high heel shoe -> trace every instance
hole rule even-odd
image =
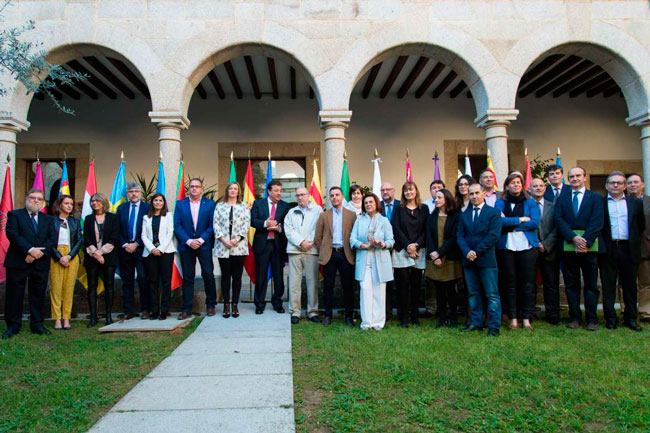
[[[233,318],[237,318],[239,317],[238,304],[232,304],[231,309],[232,307],[232,316]]]
[[[224,317],[222,318],[228,318],[231,316],[230,309],[230,304],[228,303],[224,303],[224,307],[222,316]]]

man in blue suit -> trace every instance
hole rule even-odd
[[[216,315],[216,285],[213,271],[214,267],[212,257],[212,252],[214,241],[213,218],[215,207],[215,201],[203,197],[203,185],[201,179],[194,178],[189,181],[188,197],[177,202],[174,214],[174,230],[178,243],[178,249],[180,257],[183,276],[182,297],[182,311],[177,319],[182,320],[191,317],[193,302],[196,259],[199,261],[206,297],[207,316],[212,316]]]
[[[582,317],[582,312],[580,306],[581,284],[580,272],[584,281],[584,299],[587,330],[593,331],[597,330],[597,308],[599,293],[597,285],[598,267],[598,252],[605,253],[605,247],[601,234],[604,218],[603,200],[600,195],[586,189],[585,185],[586,177],[586,171],[581,167],[575,167],[568,171],[568,177],[571,187],[571,191],[560,195],[555,203],[554,210],[554,219],[558,234],[561,239],[573,245],[575,251],[566,251],[565,242],[561,245],[564,280],[570,318],[567,327],[574,329],[579,328]],[[588,251],[598,241],[598,251]]]
[[[568,185],[563,183],[563,169],[561,165],[551,164],[546,169],[546,177],[549,183],[545,190],[544,197],[545,201],[553,202],[561,195],[569,192],[572,188]]]
[[[135,182],[129,182],[127,186],[128,201],[118,207],[117,214],[120,220],[120,237],[119,264],[120,276],[122,280],[122,296],[124,319],[129,319],[135,317],[135,300],[134,296],[135,276],[137,270],[137,281],[139,290],[142,319],[149,319],[151,310],[149,285],[146,276],[144,264],[142,259],[143,245],[141,238],[143,216],[149,212],[149,204],[141,200],[142,192],[140,185]]]
[[[466,283],[468,288],[471,319],[467,327],[460,331],[464,332],[477,331],[481,329],[483,309],[482,288],[487,299],[488,331],[488,336],[499,336],[501,320],[501,305],[498,286],[498,271],[495,253],[495,246],[500,236],[502,227],[501,212],[485,204],[485,192],[480,184],[476,183],[469,186],[470,205],[461,215],[459,224],[457,240],[463,256],[462,261]]]
[[[252,248],[255,256],[256,276],[254,300],[256,308],[256,314],[263,314],[266,304],[266,297],[268,282],[268,269],[270,263],[273,280],[273,291],[271,303],[275,311],[281,314],[285,312],[281,302],[284,291],[283,270],[283,263],[285,262],[287,242],[283,227],[284,221],[289,209],[288,204],[282,200],[282,184],[278,181],[271,181],[267,186],[268,197],[256,200],[251,208],[251,225],[256,229]]]

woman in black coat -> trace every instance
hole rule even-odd
[[[456,283],[462,277],[461,254],[457,242],[457,231],[460,214],[457,209],[455,200],[450,191],[444,189],[436,192],[435,201],[435,210],[428,217],[426,227],[427,243],[427,263],[424,277],[432,280],[436,291],[437,304],[440,317],[437,327],[448,326],[452,327],[457,326],[457,319],[458,299],[456,291]]]
[[[93,213],[84,219],[84,244],[86,251],[84,262],[87,274],[89,302],[91,317],[88,327],[94,327],[97,322],[97,293],[98,281],[100,273],[103,280],[106,311],[106,325],[113,323],[111,313],[112,308],[115,271],[118,263],[118,252],[120,233],[120,227],[119,218],[115,214],[108,212],[110,207],[108,199],[104,194],[96,193],[91,196],[90,202]]]

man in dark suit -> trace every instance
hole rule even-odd
[[[287,240],[283,230],[284,219],[289,209],[288,204],[282,200],[282,184],[278,181],[271,181],[267,186],[267,198],[255,200],[251,210],[251,225],[256,229],[253,244],[253,250],[255,258],[256,276],[254,300],[256,308],[256,314],[263,314],[266,304],[266,298],[268,282],[268,269],[270,263],[273,280],[273,290],[271,301],[274,310],[281,314],[285,312],[282,303],[282,297],[284,292],[283,265],[285,261]]]
[[[545,198],[546,185],[542,179],[536,178],[531,181],[531,195],[535,200],[539,208],[541,217],[538,230],[539,244],[539,252],[537,260],[537,268],[539,269],[542,279],[545,309],[545,318],[547,322],[553,325],[558,325],[560,320],[559,274],[560,270],[559,256],[557,252],[558,246],[557,232],[554,222],[554,202]]]
[[[578,329],[583,316],[580,305],[581,285],[581,271],[584,282],[584,297],[586,324],[586,329],[592,331],[597,330],[597,308],[599,293],[597,285],[598,267],[598,251],[589,251],[597,240],[599,252],[604,252],[605,246],[602,239],[601,232],[603,225],[603,201],[601,196],[585,188],[586,172],[582,167],[574,167],[567,173],[572,190],[568,193],[560,194],[555,203],[554,210],[554,220],[560,238],[566,242],[561,244],[563,249],[562,255],[563,273],[570,318],[567,328]],[[572,244],[574,251],[566,251],[566,243]]]
[[[563,194],[570,192],[572,188],[568,185],[563,183],[563,169],[561,165],[551,164],[546,169],[546,177],[549,183],[545,190],[544,197],[546,201],[554,202],[556,198]]]
[[[381,202],[382,208],[381,215],[387,217],[389,221],[391,221],[394,210],[400,206],[400,201],[394,198],[395,194],[395,190],[393,186],[390,182],[382,182],[380,193],[382,198]],[[386,282],[386,321],[390,320],[392,316],[393,307],[392,307],[395,294],[395,286],[393,281]]]
[[[479,183],[470,185],[469,190],[470,205],[460,217],[457,240],[463,256],[462,261],[466,283],[468,287],[471,319],[467,327],[460,331],[467,332],[481,330],[482,316],[484,311],[481,287],[487,300],[488,330],[488,336],[499,336],[501,320],[501,305],[498,286],[498,271],[495,253],[495,246],[501,234],[502,225],[500,212],[492,207],[488,206],[485,201],[485,192]]]
[[[30,328],[32,333],[43,335],[50,335],[51,331],[47,330],[43,323],[45,294],[48,280],[48,273],[50,266],[50,252],[56,247],[57,237],[52,218],[40,211],[44,204],[44,192],[38,189],[31,189],[25,198],[26,208],[12,211],[8,213],[6,223],[6,233],[9,243],[4,264],[6,271],[5,318],[7,328],[2,337],[8,339],[19,333],[22,323],[22,314],[25,289],[28,285],[28,291],[30,314]]]
[[[142,319],[150,319],[151,303],[149,286],[146,276],[144,264],[142,259],[143,245],[141,238],[143,217],[149,212],[149,204],[141,200],[142,194],[140,184],[131,181],[127,186],[128,201],[118,207],[117,212],[120,222],[119,270],[122,283],[122,296],[124,319],[129,319],[135,317],[135,301],[134,297],[135,275],[137,269],[137,281],[139,290]]]
[[[637,323],[637,271],[641,258],[641,236],[645,229],[645,221],[642,201],[629,195],[624,194],[626,187],[626,181],[625,174],[619,171],[614,171],[608,175],[606,182],[607,195],[604,205],[604,224],[602,232],[606,252],[599,257],[599,263],[603,294],[603,308],[607,329],[615,329],[617,325],[617,318],[614,306],[617,292],[617,278],[622,286],[623,300],[625,306],[623,316],[625,326],[635,331],[643,330]]]
[[[638,174],[634,173],[629,175],[627,179],[627,193],[632,196],[642,200],[645,219],[645,230],[641,237],[641,259],[638,271],[638,314],[640,322],[650,322],[650,197],[644,193],[645,189],[645,184],[642,177]]]
[[[212,316],[216,315],[216,288],[212,255],[214,241],[213,218],[215,207],[215,201],[203,197],[203,187],[202,180],[198,178],[192,178],[189,183],[188,197],[177,202],[174,214],[174,230],[178,243],[177,247],[180,256],[183,275],[182,311],[177,319],[182,320],[191,317],[194,293],[194,284],[196,260],[199,261],[206,297],[207,316]]]

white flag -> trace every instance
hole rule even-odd
[[[464,174],[472,176],[472,172],[470,162],[469,156],[466,155],[465,160],[465,172]]]
[[[379,197],[381,197],[381,193],[380,191],[382,182],[381,179],[380,171],[379,166],[379,162],[382,162],[381,158],[377,158],[370,161],[374,163],[374,167],[373,184],[372,189],[373,193],[377,195]]]

